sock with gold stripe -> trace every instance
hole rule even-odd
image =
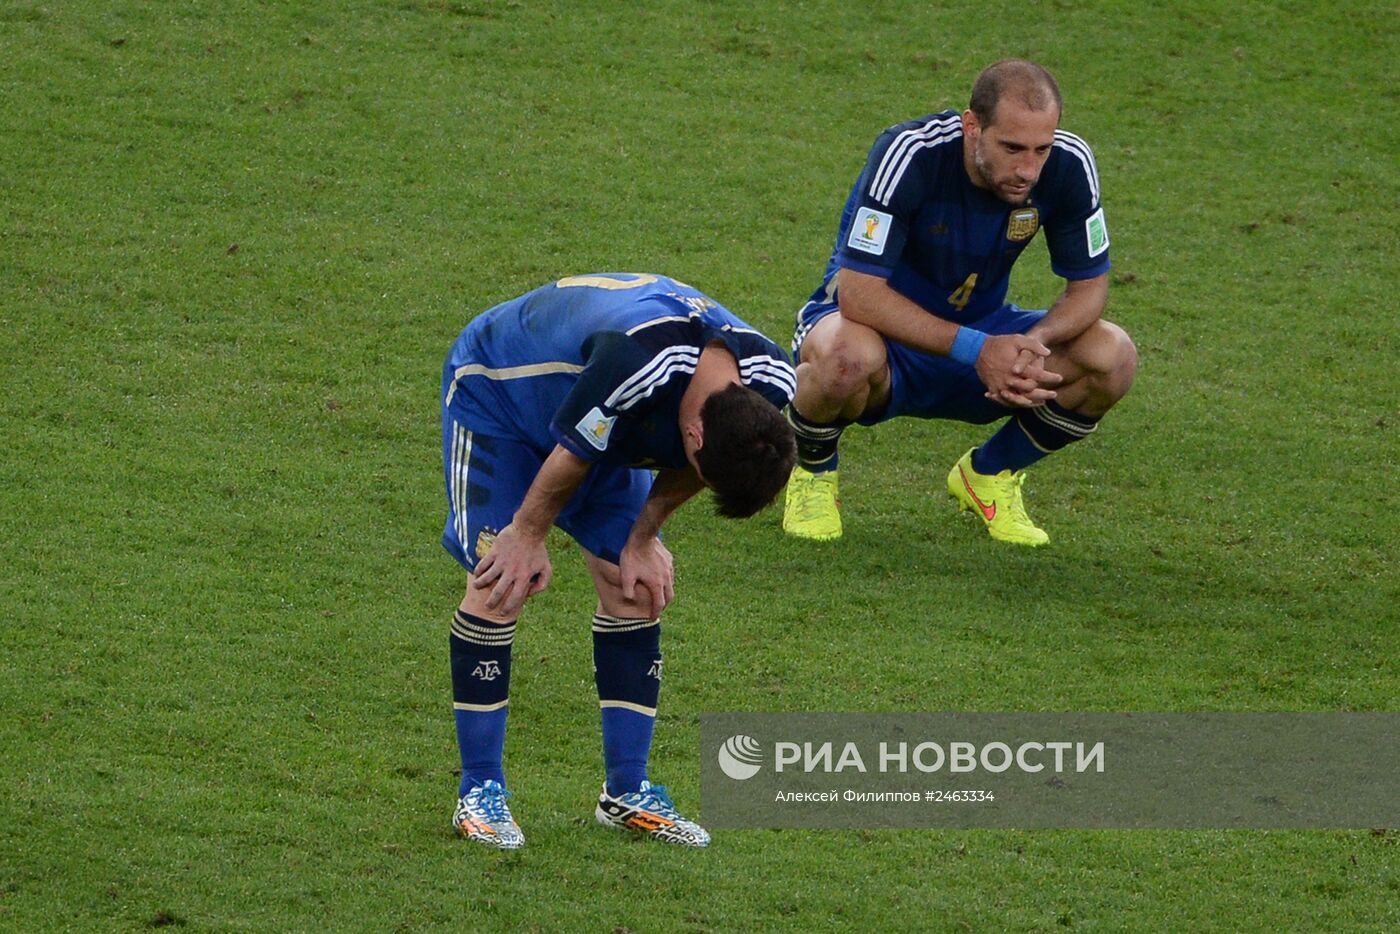
[[[455,722],[462,768],[459,797],[489,779],[504,784],[503,753],[507,717],[512,645],[516,622],[497,623],[468,614],[459,609],[454,616],[450,637],[450,650]]]
[[[593,620],[595,678],[601,709],[602,732],[608,791],[615,796],[639,790],[642,782],[647,779],[647,766],[659,695],[662,662],[659,620],[621,618],[598,614]]]
[[[978,473],[990,475],[1006,470],[1018,471],[1030,466],[1047,455],[1087,436],[1095,430],[1099,419],[1068,410],[1051,401],[1042,406],[1020,410],[987,441],[973,453],[972,466]]]

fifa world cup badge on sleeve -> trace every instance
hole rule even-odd
[[[847,243],[850,247],[877,255],[883,254],[892,220],[892,215],[863,206],[855,213]]]
[[[593,407],[575,427],[588,443],[600,451],[606,450],[611,431],[616,420],[616,416],[605,416],[598,407]]]

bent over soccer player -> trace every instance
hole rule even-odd
[[[678,814],[663,786],[650,784],[647,769],[662,668],[659,615],[673,597],[672,557],[657,535],[675,508],[709,485],[721,516],[748,517],[773,500],[794,465],[796,442],[781,412],[795,390],[795,374],[781,349],[716,302],[689,286],[659,275],[607,274],[564,278],[484,312],[459,335],[442,371],[442,417],[448,515],[442,544],[472,575],[450,631],[451,671],[462,773],[454,825],[467,838],[509,850],[524,843],[509,809],[502,762],[515,623],[525,600],[548,587],[552,571],[544,540],[553,524],[580,543],[599,598],[592,626],[606,778],[595,812],[597,821],[682,845],[707,846],[707,831]]]
[[[962,509],[976,512],[994,539],[1026,545],[1043,545],[1049,538],[1026,514],[1021,493],[1025,467],[1093,432],[1102,416],[1129,390],[1136,368],[1136,349],[1123,329],[1101,318],[1108,296],[1109,245],[1095,160],[1083,139],[1057,128],[1063,103],[1055,80],[1045,69],[1024,60],[1007,60],[988,67],[976,80],[967,111],[947,110],[894,126],[879,136],[842,213],[839,235],[822,284],[798,314],[793,346],[798,360],[798,390],[789,414],[797,435],[800,459],[788,487],[783,528],[794,536],[829,541],[843,532],[837,504],[837,445],[843,429],[853,422],[869,426],[902,415],[986,423],[1012,416],[985,443],[963,455],[948,474],[947,489]],[[1027,311],[1005,302],[1012,265],[1040,228],[1044,228],[1053,271],[1067,281],[1064,292],[1048,311]]]

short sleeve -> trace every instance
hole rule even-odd
[[[912,225],[925,197],[926,180],[914,165],[926,147],[921,144],[920,130],[926,132],[933,124],[925,124],[921,127],[896,126],[882,134],[871,149],[864,168],[846,206],[836,257],[839,265],[887,279],[901,257]]]
[[[1107,272],[1111,265],[1109,259],[1109,236],[1103,209],[1097,167],[1090,147],[1079,136],[1057,129],[1053,146],[1056,163],[1053,190],[1053,213],[1046,223],[1046,235],[1053,272],[1067,280],[1092,279]]]
[[[635,400],[625,389],[650,362],[647,353],[625,334],[608,331],[595,334],[584,344],[585,364],[575,384],[557,410],[551,423],[551,433],[555,441],[582,459],[597,462],[625,436],[631,419],[639,410]]]

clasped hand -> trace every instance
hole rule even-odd
[[[1062,382],[1063,376],[1045,368],[1044,364],[1050,353],[1046,346],[1034,338],[1020,334],[992,335],[986,340],[975,367],[980,378],[987,387],[986,397],[1007,406],[1028,408],[1041,405],[1057,396],[1053,388]]]

